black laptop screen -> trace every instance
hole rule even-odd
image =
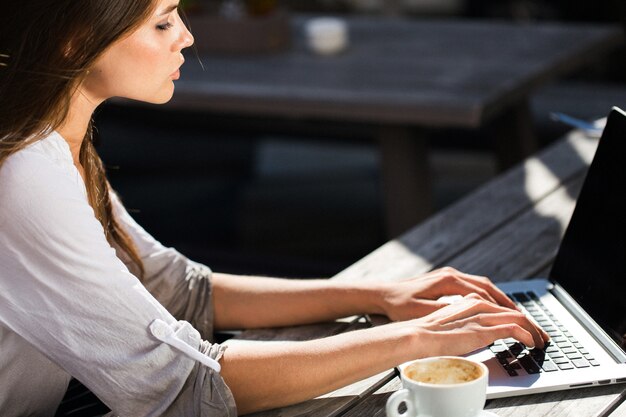
[[[610,114],[597,150],[576,203],[576,207],[567,229],[550,275],[551,279],[559,283],[604,329],[623,349],[626,345],[626,189],[626,114],[614,109]]]

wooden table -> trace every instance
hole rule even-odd
[[[246,129],[257,134],[262,130],[297,136],[312,135],[364,136],[380,143],[388,237],[395,237],[431,214],[430,184],[428,180],[428,132],[440,128],[458,128],[473,129],[490,125],[502,166],[508,167],[534,152],[535,148],[528,100],[533,91],[548,80],[572,71],[596,59],[622,42],[622,28],[610,26],[547,24],[515,24],[508,22],[450,20],[413,20],[370,17],[347,17],[351,47],[338,56],[318,56],[308,50],[302,28],[311,16],[298,16],[293,19],[293,46],[284,53],[261,56],[203,56],[204,71],[190,53],[173,99],[167,106],[175,109],[196,110],[215,118],[215,128]]]
[[[597,145],[597,139],[589,138],[579,132],[574,132],[534,157],[506,172],[456,204],[432,217],[396,240],[391,241],[333,278],[339,280],[396,280],[424,273],[434,268],[449,265],[468,272],[489,276],[496,282],[546,276],[574,207],[576,198]],[[575,416],[580,417],[626,415],[626,405],[620,405],[626,397],[626,384],[517,397],[488,401],[486,408],[503,417]],[[282,409],[259,413],[254,416],[385,416],[384,407],[390,393],[400,388],[401,383],[394,369],[313,400]],[[383,322],[382,317],[354,317],[332,323],[283,329],[244,332],[238,339],[232,339],[227,343],[259,343],[263,340],[302,340],[327,336]]]

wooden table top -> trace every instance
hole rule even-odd
[[[399,238],[389,242],[333,278],[340,280],[366,280],[383,279],[392,281],[424,273],[438,267],[449,265],[468,272],[489,276],[497,282],[546,276],[575,205],[575,201],[598,142],[580,132],[574,132],[538,154],[499,176],[451,207],[437,214]],[[626,384],[490,400],[485,407],[502,417],[567,416],[585,417],[626,415],[626,407],[620,403],[626,398]],[[394,369],[313,400],[285,408],[253,414],[257,416],[385,416],[384,406],[389,395],[400,387],[401,383]],[[332,335],[384,322],[383,317],[353,317],[331,323],[290,328],[249,331],[227,343],[258,343],[271,340],[304,340]]]
[[[542,23],[524,24],[475,20],[450,20],[400,19],[373,17],[345,17],[349,28],[350,44],[347,50],[337,56],[319,56],[309,50],[304,39],[304,24],[313,16],[299,15],[293,18],[293,43],[290,49],[282,53],[252,56],[202,56],[204,71],[192,53],[188,53],[181,80],[176,83],[176,93],[168,106],[174,108],[193,109],[228,114],[301,118],[424,126],[428,127],[449,126],[475,128],[510,105],[528,96],[532,89],[557,76],[570,72],[620,44],[624,40],[621,27],[602,25]]]

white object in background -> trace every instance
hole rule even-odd
[[[195,360],[214,370],[219,373],[221,370],[221,365],[215,360],[203,354],[186,343],[177,337],[173,328],[164,321],[160,319],[155,319],[149,326],[152,335],[159,340],[175,348]]]
[[[324,55],[328,55],[335,54],[344,50],[348,44],[348,30],[347,23],[342,19],[330,17],[322,17],[309,20],[306,24],[305,31],[308,44],[311,49],[317,53]]]

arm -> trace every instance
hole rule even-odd
[[[448,304],[436,301],[440,297],[446,295],[466,295],[474,293],[491,302],[514,309],[514,304],[486,278],[462,273],[451,268],[443,268],[414,279],[388,283],[323,280],[299,280],[238,276],[213,273],[213,284],[216,329],[251,328],[287,326],[332,320],[357,314],[384,314],[393,320],[404,320],[424,316]]]
[[[71,161],[51,161],[25,152],[6,161],[0,172],[0,187],[3,197],[0,201],[0,257],[4,273],[0,275],[0,323],[36,349],[59,370],[80,380],[117,414],[140,417],[149,415],[178,416],[197,415],[198,410],[221,410],[222,415],[235,415],[234,400],[219,374],[199,365],[181,352],[158,340],[150,333],[150,325],[154,319],[161,319],[174,328],[181,339],[193,348],[219,361],[225,348],[201,340],[199,333],[187,323],[178,321],[145,289],[116,256],[86,199],[82,186],[72,173]],[[22,364],[24,373],[37,373],[29,364]]]
[[[423,318],[404,322],[398,322],[379,327],[351,332],[327,338],[303,342],[290,342],[252,345],[234,344],[228,348],[222,359],[222,374],[232,391],[240,413],[244,413],[283,406],[309,399],[391,368],[409,360],[436,355],[460,355],[487,345],[497,339],[513,337],[530,346],[542,346],[548,335],[540,333],[522,313],[499,306],[472,295],[460,302],[441,309]]]
[[[305,324],[331,320],[364,312],[364,309],[373,312],[377,309],[376,305],[375,292],[369,288],[352,283],[327,280],[301,280],[239,276],[214,273],[212,279],[215,315],[215,329],[229,329],[274,327]]]
[[[139,250],[145,268],[144,285],[176,318],[191,322],[204,337],[210,339],[215,326],[217,330],[285,326],[325,321],[357,314],[384,314],[394,321],[422,317],[448,304],[437,301],[440,296],[477,294],[486,300],[514,309],[514,304],[486,278],[463,273],[451,268],[442,268],[419,277],[398,282],[366,282],[323,280],[300,280],[237,276],[217,273],[212,274],[209,268],[189,260],[173,249],[164,247],[132,219],[115,194],[111,193],[113,206],[116,217],[132,237]]]

